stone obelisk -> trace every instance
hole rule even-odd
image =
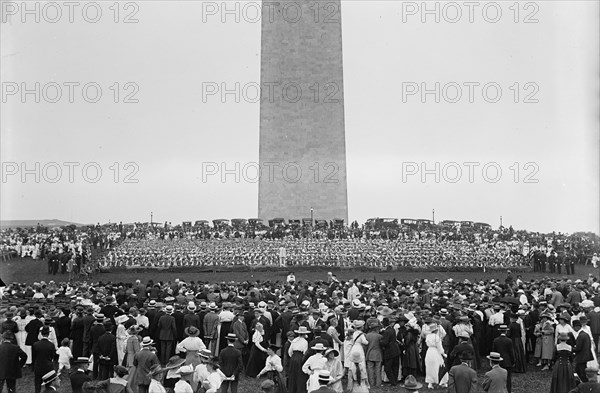
[[[341,6],[340,0],[309,1],[305,0],[263,2],[262,13],[260,135],[259,160],[261,171],[259,183],[259,218],[267,220],[274,218],[296,219],[309,218],[313,208],[315,220],[341,218],[348,222],[344,111]]]

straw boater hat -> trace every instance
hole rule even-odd
[[[90,362],[90,361],[89,357],[79,357],[75,360],[73,360],[73,363],[76,364],[89,364]]]
[[[317,351],[325,351],[327,348],[321,343],[316,343],[315,346],[311,347],[312,350]]]
[[[143,338],[140,344],[143,348],[144,347],[150,346],[154,344],[154,341],[148,336],[147,336]]]
[[[184,365],[179,368],[176,373],[180,376],[182,376],[189,375],[194,373],[194,369],[192,365]]]
[[[490,360],[497,362],[501,362],[503,359],[498,352],[489,352],[491,353],[487,356],[486,357]]]
[[[42,376],[42,385],[48,385],[58,378],[58,375],[56,371],[54,370],[52,370]]]
[[[234,341],[238,339],[237,338],[236,334],[232,333],[228,333],[226,337],[226,339],[230,341]]]
[[[365,325],[365,321],[363,320],[354,320],[352,323],[354,328],[356,329],[360,329],[361,328]]]
[[[408,375],[405,380],[403,385],[399,385],[402,387],[408,390],[415,390],[419,389],[423,386],[421,382],[417,382],[416,378],[412,375]]]
[[[329,371],[325,370],[319,370],[318,373],[318,382],[321,384],[329,384],[331,381],[331,375]]]
[[[207,349],[201,349],[198,353],[200,357],[206,359],[210,359],[212,355],[211,351]]]

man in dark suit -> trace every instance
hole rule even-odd
[[[2,333],[2,341],[0,345],[0,392],[2,392],[5,381],[9,393],[15,392],[16,388],[16,379],[22,378],[22,372],[21,370],[27,359],[26,353],[17,345],[11,342],[12,335],[8,332]]]
[[[90,328],[89,337],[90,335],[90,351],[93,357],[93,366],[92,375],[94,380],[98,379],[99,361],[100,352],[98,346],[98,340],[106,331],[106,330],[103,324],[104,318],[104,314],[96,314],[96,320]]]
[[[488,393],[507,393],[508,371],[500,366],[500,364],[503,360],[499,353],[495,352],[492,352],[486,357],[490,360],[491,370],[486,373],[484,379],[482,386],[484,391]]]
[[[243,364],[247,363],[248,354],[247,347],[250,338],[245,322],[244,314],[239,310],[232,325],[232,332],[236,335],[237,339],[234,343],[234,347],[239,350],[242,354],[243,360]]]
[[[575,370],[582,382],[589,382],[585,372],[587,362],[593,359],[593,356],[591,352],[591,338],[587,333],[581,330],[582,325],[579,319],[575,319],[572,323],[576,337],[575,346],[573,347]]]
[[[34,343],[32,347],[32,364],[34,375],[35,393],[40,393],[42,386],[42,377],[49,372],[54,370],[54,361],[56,358],[56,348],[54,344],[48,340],[48,337],[50,332],[49,327],[45,326],[41,328],[42,339]]]
[[[83,316],[83,335],[82,339],[83,343],[83,356],[89,357],[91,353],[90,334],[90,330],[96,319],[93,315],[94,310],[91,307],[86,310],[86,315]]]
[[[464,351],[459,354],[461,363],[450,368],[448,373],[449,377],[448,384],[448,393],[477,393],[477,381],[478,383],[477,372],[466,362],[472,358],[470,354]]]
[[[229,333],[226,337],[228,346],[221,351],[219,355],[219,363],[221,370],[225,375],[226,378],[223,381],[221,387],[221,393],[227,393],[230,387],[231,393],[237,393],[240,372],[243,370],[242,356],[241,351],[235,348],[234,344],[237,340],[237,336],[233,333]]]
[[[578,385],[573,389],[568,392],[570,393],[600,393],[600,383],[597,382],[598,374],[598,369],[594,368],[586,368],[586,373],[588,378],[588,382],[583,382]]]
[[[174,345],[177,335],[177,331],[175,319],[172,315],[174,311],[173,305],[170,305],[165,308],[165,315],[163,315],[158,319],[157,329],[159,329],[160,351],[160,360],[163,365],[167,363],[169,358],[174,354],[175,345]]]
[[[109,320],[105,320],[104,325],[106,331],[103,335],[99,337],[98,342],[99,357],[98,378],[100,380],[104,380],[113,377],[113,368],[118,365],[118,359],[116,343],[116,337],[112,333],[112,324]]]
[[[507,326],[503,324],[498,329],[500,336],[494,339],[492,346],[492,351],[500,354],[500,356],[502,359],[499,364],[503,368],[507,371],[507,381],[506,385],[508,393],[511,393],[512,385],[511,381],[512,375],[511,369],[514,365],[514,349],[513,344],[511,339],[506,336],[507,330],[508,330]]]
[[[31,346],[38,341],[39,334],[40,330],[44,324],[43,319],[42,321],[43,315],[41,310],[37,310],[33,313],[35,318],[28,322],[26,326],[25,325],[25,330],[27,334],[25,342],[25,345]]]
[[[458,365],[462,363],[466,363],[472,368],[472,361],[475,355],[473,345],[469,343],[469,334],[465,331],[461,331],[458,336],[459,342],[452,350],[448,356],[447,364],[448,370],[454,366]]]
[[[79,357],[73,362],[75,367],[78,367],[70,374],[70,378],[72,389],[72,393],[83,393],[83,384],[92,380],[89,374],[89,361],[90,361],[88,357]]]
[[[589,324],[592,334],[592,339],[598,349],[598,345],[600,338],[600,313],[595,311],[593,307],[593,303],[591,303],[590,306],[585,308],[585,311],[587,311],[587,317],[589,320]]]
[[[396,337],[396,333],[394,327],[390,325],[389,317],[383,317],[382,324],[384,328],[380,342],[383,352],[383,360],[385,373],[392,386],[396,386],[398,382],[398,376],[400,356],[400,348]]]
[[[133,365],[136,369],[133,377],[131,383],[133,387],[138,389],[138,393],[147,393],[149,389],[150,381],[151,383],[150,370],[156,365],[160,363],[155,353],[150,350],[150,347],[155,343],[150,337],[145,336],[140,344],[141,350],[134,355]]]

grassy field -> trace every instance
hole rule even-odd
[[[262,280],[285,280],[290,269],[264,268],[257,270],[219,272],[205,271],[198,269],[188,269],[178,271],[167,271],[145,270],[133,271],[123,270],[93,275],[92,280],[105,282],[133,282],[137,279],[144,281],[151,279],[155,281],[166,281],[178,278],[188,281],[209,281],[220,282],[227,281]],[[450,278],[457,280],[467,279],[473,281],[492,278],[502,280],[506,279],[506,271],[470,272],[426,271],[389,271],[340,269],[330,268],[340,279],[391,279],[395,278],[401,281],[427,278],[444,280]],[[57,282],[68,280],[68,276],[59,274],[52,276],[47,273],[47,265],[43,260],[22,259],[18,258],[0,263],[0,277],[6,284],[14,281],[30,283],[53,280]],[[545,274],[530,272],[517,273],[513,271],[513,277],[520,273],[524,281],[535,279],[540,279],[546,276],[570,278],[574,280],[578,278],[583,279],[590,273],[598,274],[591,266],[583,266],[577,265],[575,276]],[[327,269],[309,270],[303,269],[291,269],[295,275],[297,280],[325,280]]]
[[[212,272],[196,272],[192,270],[172,272],[164,271],[122,271],[97,274],[93,276],[93,281],[114,282],[132,282],[136,279],[160,281],[172,280],[179,278],[188,281],[195,280],[220,282],[224,281],[261,280],[284,280],[290,270],[270,269],[264,269],[260,271]],[[420,272],[409,271],[405,272],[395,271],[387,272],[377,271],[343,270],[330,269],[341,279],[362,278],[369,279],[391,279],[395,278],[402,281],[427,278],[432,279],[476,280],[493,278],[503,280],[506,276],[506,271],[482,272],[438,272],[434,271]],[[67,279],[66,275],[51,276],[47,274],[47,266],[45,262],[28,259],[14,259],[10,261],[0,263],[0,278],[7,283],[15,281],[29,283],[53,280],[59,282]],[[544,372],[530,365],[526,374],[513,374],[513,393],[546,393],[550,391],[551,372]],[[298,280],[311,280],[326,279],[326,270],[312,271],[293,269]],[[24,371],[24,377],[18,381],[18,391],[30,393],[34,391],[32,373],[27,367]],[[239,393],[259,393],[259,380],[243,378],[240,384]],[[553,276],[576,279],[585,279],[589,273],[598,274],[589,266],[576,266],[576,276],[567,276],[563,274]],[[529,272],[522,272],[523,280],[539,279],[551,275]],[[406,389],[385,387],[370,389],[375,393],[402,392]],[[59,393],[71,392],[70,383],[67,377],[59,390]],[[447,392],[445,388],[429,390],[425,388],[420,390],[435,393]],[[485,367],[480,374],[480,382],[483,378]],[[423,382],[424,377],[418,377],[419,381]]]

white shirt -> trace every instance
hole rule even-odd
[[[192,388],[189,383],[183,380],[180,380],[175,384],[174,389],[174,393],[193,393],[193,392]]]

